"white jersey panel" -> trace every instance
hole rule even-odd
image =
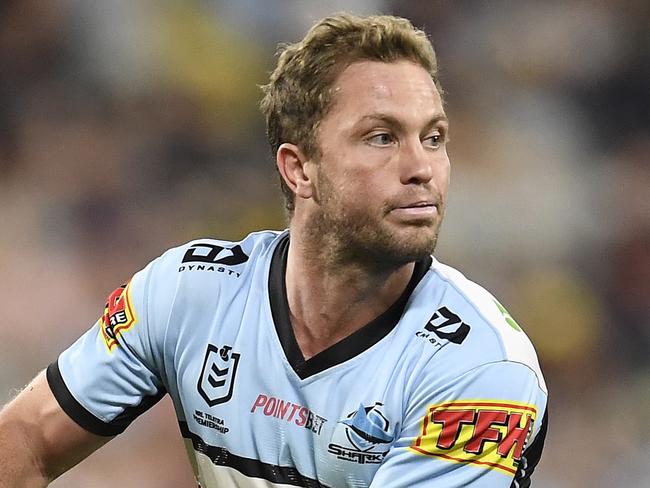
[[[434,263],[432,267],[441,278],[458,291],[460,303],[465,302],[466,308],[473,308],[477,315],[477,320],[481,320],[493,328],[501,341],[504,355],[503,359],[521,363],[530,367],[535,373],[540,382],[540,386],[546,393],[547,389],[533,345],[517,323],[502,304],[491,294],[481,286],[469,280],[459,271],[441,263],[434,259]]]

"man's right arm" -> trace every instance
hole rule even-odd
[[[78,463],[111,439],[90,433],[73,421],[60,407],[49,386],[44,370],[12,401],[0,411],[0,488],[28,488],[45,487],[51,481]]]

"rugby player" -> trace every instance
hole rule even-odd
[[[447,202],[450,167],[447,151],[448,128],[433,49],[425,34],[403,19],[387,16],[358,17],[342,13],[319,21],[300,42],[285,47],[265,89],[261,106],[285,197],[289,223],[287,231],[257,231],[237,243],[203,238],[165,252],[110,295],[100,320],[5,407],[0,417],[0,487],[42,487],[122,431],[165,394],[170,394],[198,484],[203,487],[288,486],[327,487],[526,487],[539,460],[546,431],[547,391],[532,344],[508,312],[490,293],[432,257]]]

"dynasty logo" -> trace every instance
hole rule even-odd
[[[182,260],[182,264],[178,270],[179,272],[188,271],[208,271],[224,273],[238,277],[242,274],[226,267],[228,266],[235,266],[247,262],[249,258],[243,251],[240,245],[236,245],[232,247],[224,247],[209,243],[194,243],[186,252]],[[188,264],[190,263],[199,263],[197,264]]]
[[[388,452],[390,444],[394,438],[394,433],[390,432],[390,423],[382,411],[383,403],[376,402],[370,406],[360,405],[356,411],[352,412],[345,418],[339,421],[333,437],[336,442],[330,443],[328,447],[328,452],[335,455],[337,459],[364,464],[380,464]]]
[[[436,311],[424,328],[426,330],[416,332],[415,336],[428,340],[430,343],[440,347],[440,343],[431,333],[435,334],[438,338],[457,344],[461,344],[466,338],[470,331],[470,326],[462,321],[460,317],[446,307],[443,306]]]

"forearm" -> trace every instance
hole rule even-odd
[[[39,462],[28,442],[27,427],[8,421],[6,412],[0,412],[0,488],[38,488],[47,486],[49,481],[43,473],[42,467]]]
[[[47,383],[44,373],[40,373],[21,393],[0,412],[0,488],[34,488],[43,487],[89,455],[106,442],[111,438],[97,436],[86,431],[79,426],[65,414],[52,394]]]

